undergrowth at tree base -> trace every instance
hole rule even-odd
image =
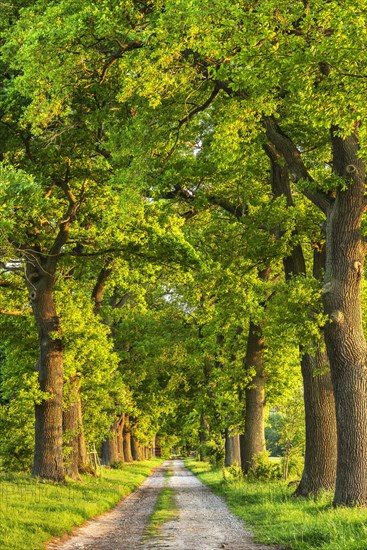
[[[253,532],[255,541],[267,544],[279,545],[280,548],[290,550],[367,550],[367,509],[359,507],[353,508],[340,507],[336,509],[332,507],[333,494],[326,492],[317,499],[296,498],[292,496],[295,488],[282,480],[278,480],[265,483],[256,481],[250,482],[228,476],[224,479],[222,470],[214,468],[208,463],[187,459],[185,465],[216,493],[224,497],[232,512],[243,520],[248,528]]]
[[[138,487],[150,473],[152,468],[162,464],[162,458],[122,465],[120,469],[110,469],[102,468],[101,477],[83,476],[82,482],[54,483],[43,482],[25,474],[0,474],[0,546],[1,550],[23,550],[27,549],[36,550],[45,548],[45,542],[51,539],[71,532],[74,527],[83,523],[88,519],[106,511],[118,503],[120,499],[128,495]]]

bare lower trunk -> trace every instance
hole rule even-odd
[[[110,436],[102,442],[102,464],[109,466],[113,462],[118,460],[118,453],[116,433],[116,421],[111,425],[110,432]]]
[[[27,265],[27,278],[31,301],[39,337],[40,351],[39,359],[37,364],[38,376],[41,391],[48,394],[47,398],[35,405],[35,442],[34,459],[32,475],[58,481],[64,479],[62,444],[62,407],[63,385],[63,347],[61,339],[61,331],[59,318],[56,313],[56,309],[53,295],[54,279],[49,273],[44,274],[39,265],[35,262]]]
[[[230,431],[227,427],[225,430],[225,459],[224,463],[225,467],[228,467],[232,465],[234,461],[233,452],[233,438],[230,434]]]
[[[208,438],[209,429],[209,425],[207,419],[204,414],[201,414],[200,419],[200,432],[199,430],[200,446],[199,457],[201,461],[202,461],[206,460],[207,456],[206,455],[206,445]]]
[[[313,356],[308,353],[304,354],[301,361],[304,391],[306,437],[305,458],[304,469],[301,481],[295,492],[295,496],[311,496],[319,494],[323,490],[331,490],[335,489],[337,454],[337,441],[336,426],[335,403],[328,358],[326,351],[321,351],[321,344],[318,343]],[[321,279],[325,264],[325,250],[320,246],[318,250],[314,252],[313,276],[317,279]]]
[[[65,473],[70,477],[76,479],[80,478],[80,473],[92,471],[91,470],[86,449],[84,434],[82,414],[82,408],[80,392],[80,382],[77,376],[69,378],[69,389],[68,404],[64,405],[63,416],[63,430],[64,452]]]
[[[265,421],[264,417],[265,409],[265,386],[266,378],[264,366],[264,340],[260,326],[250,322],[247,349],[245,363],[246,370],[253,368],[255,369],[255,375],[246,389],[245,394],[246,409],[245,414],[245,431],[244,435],[241,439],[241,466],[244,473],[247,474],[251,466],[256,455],[262,453],[266,450],[265,435]]]
[[[320,344],[316,344],[315,356],[304,354],[301,361],[304,390],[304,395],[306,434],[305,463],[301,481],[295,493],[296,496],[308,496],[317,494],[324,489],[333,489],[335,485],[336,469],[336,430],[335,405],[327,354],[320,351]],[[288,169],[283,163],[279,162],[279,157],[274,149],[267,146],[266,150],[271,162],[271,175],[272,191],[276,197],[285,196],[289,207],[293,206],[293,199],[290,186]],[[306,275],[306,266],[302,248],[298,243],[283,261],[286,280],[291,280],[293,276]],[[325,267],[325,249],[320,245],[314,252],[313,275],[316,279],[321,280]]]
[[[81,400],[79,394],[78,405],[78,438],[77,436],[78,443],[78,469],[81,473],[90,471],[91,467],[87,452],[84,434],[83,422],[82,409],[82,405]]]
[[[129,420],[127,416],[126,415],[123,431],[123,444],[124,458],[125,462],[129,462],[127,463],[133,462],[133,459],[131,449],[131,434],[129,424]]]
[[[80,398],[79,393],[79,386],[77,377],[72,377],[69,381],[69,391],[68,402],[63,411],[63,430],[64,452],[64,461],[65,473],[70,477],[74,479],[80,479],[78,467],[79,457],[79,402]]]
[[[233,444],[232,442],[233,448],[233,456],[235,463],[237,463],[240,467],[241,465],[241,460],[240,441],[240,436],[239,434],[235,434],[233,437]]]
[[[307,195],[327,214],[326,231],[326,258],[325,281],[323,288],[323,297],[324,309],[330,321],[325,325],[325,339],[330,365],[336,407],[337,439],[338,456],[334,505],[352,506],[358,504],[367,505],[367,402],[366,398],[367,386],[367,346],[362,327],[361,285],[366,249],[366,245],[362,236],[362,217],[367,207],[365,195],[366,169],[359,144],[358,130],[360,123],[355,122],[353,133],[343,138],[343,128],[331,127],[332,164],[334,173],[338,178],[338,183],[333,194],[314,193],[308,188]],[[295,178],[309,180],[310,176],[303,163],[300,152],[287,136],[282,133],[273,118],[269,117],[263,120],[268,138],[282,153]]]
[[[122,414],[118,419],[116,423],[115,432],[117,450],[118,460],[122,462],[125,462],[124,450],[123,441],[123,433],[125,422],[125,414]]]
[[[132,435],[131,438],[131,446],[132,456],[134,461],[138,461],[142,460],[142,453],[140,444],[136,437]]]
[[[335,202],[329,207],[327,218],[327,253],[325,279],[323,290],[324,306],[330,320],[325,327],[325,339],[329,358],[336,405],[338,451],[336,486],[334,504],[351,506],[356,504],[367,505],[367,368],[367,347],[362,327],[361,284],[366,249],[361,236],[361,221],[365,206],[365,165],[358,157],[358,139],[356,135],[352,135],[345,139],[337,136],[338,129],[333,129],[332,134],[333,156],[333,167],[336,174],[344,178],[345,187],[337,190]]]
[[[318,349],[314,357],[306,353],[302,359],[302,372],[304,383],[304,390],[306,430],[306,445],[304,470],[300,484],[295,492],[295,496],[306,496],[317,495],[323,490],[333,490],[335,486],[336,470],[336,430],[334,397],[328,365],[327,353]]]
[[[240,437],[239,434],[231,435],[231,431],[226,428],[225,439],[225,465],[226,467],[230,466],[234,464],[241,465]]]

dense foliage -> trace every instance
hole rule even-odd
[[[367,503],[367,490],[359,480],[367,449],[367,411],[362,403],[366,352],[361,313],[361,276],[364,258],[364,166],[366,151],[364,83],[366,28],[366,2],[247,2],[242,5],[227,1],[81,1],[50,1],[2,2],[0,76],[0,268],[0,455],[2,468],[29,469],[33,459],[33,474],[63,480],[64,470],[74,476],[87,465],[87,453],[96,449],[106,463],[140,458],[152,447],[170,451],[198,449],[200,455],[229,460],[229,440],[241,433],[241,463],[245,474],[265,450],[264,427],[270,410],[279,432],[273,444],[289,459],[306,451],[306,478],[313,469],[307,449],[313,434],[320,434],[329,422],[334,447],[321,450],[330,456],[330,476],[301,491],[309,494],[334,485],[336,463],[334,406],[329,369],[336,392],[339,465],[335,504]],[[353,394],[353,415],[365,418],[358,429],[345,422],[349,394]],[[355,482],[344,483],[343,465],[347,465]],[[323,426],[327,405],[333,405],[332,419]],[[306,409],[306,443],[303,423],[302,382]],[[56,465],[53,471],[44,466],[46,453]]]

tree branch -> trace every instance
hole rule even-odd
[[[295,145],[291,140],[281,129],[275,120],[273,116],[263,116],[261,123],[265,130],[267,138],[275,146],[277,150],[284,158],[288,166],[293,181],[296,182],[302,179],[312,182],[315,182],[305,166],[300,153]],[[322,191],[313,191],[306,189],[302,193],[326,214],[332,200]],[[184,59],[191,58],[193,64],[198,70],[202,77],[209,80],[208,63],[196,52],[192,50],[185,50],[182,55]],[[222,90],[232,97],[237,97],[242,100],[250,98],[244,90],[233,90],[231,86],[231,80],[223,81],[212,79],[215,86],[214,90]],[[191,118],[198,112],[202,111],[212,102],[208,100],[203,105],[195,109],[187,116]],[[180,124],[185,122],[185,118]]]
[[[106,62],[102,70],[99,82],[101,84],[103,83],[106,77],[108,71],[111,66],[127,52],[132,50],[137,49],[142,47],[142,42],[138,41],[132,41],[128,44],[122,46],[120,41],[118,41],[120,47]]]
[[[222,209],[235,216],[238,220],[242,218],[247,212],[247,208],[244,204],[235,205],[224,199],[219,198],[214,195],[208,195],[208,199],[211,204],[221,207]]]
[[[17,316],[23,316],[27,315],[28,312],[25,310],[0,310],[0,315]],[[29,310],[30,312],[30,307]]]
[[[178,124],[179,129],[187,122],[197,114],[204,111],[204,110],[208,108],[215,99],[221,90],[221,87],[216,84],[211,94],[207,100],[202,104],[198,106],[188,113],[184,118],[179,121],[179,126]]]
[[[304,179],[314,184],[314,180],[306,168],[300,153],[296,146],[292,141],[281,129],[273,116],[262,117],[262,124],[265,130],[267,138],[274,146],[277,152],[283,156],[290,172],[292,181],[297,182]],[[332,200],[322,191],[313,191],[305,189],[302,193],[326,214]]]
[[[233,215],[238,219],[246,215],[247,211],[247,207],[243,204],[235,205],[223,198],[218,197],[215,195],[207,195],[208,202],[213,205],[221,207],[224,210]],[[180,185],[176,185],[172,191],[166,193],[163,198],[167,199],[180,197],[183,198],[186,202],[190,202],[196,199],[195,194],[191,191],[180,186]],[[189,219],[196,215],[196,210],[190,210],[182,215],[185,219]]]
[[[71,222],[75,220],[80,204],[76,199],[69,186],[69,182],[71,178],[70,171],[70,159],[67,159],[66,172],[64,180],[57,180],[55,183],[63,190],[66,197],[68,199],[69,205],[63,220],[59,223],[59,231],[53,243],[47,256],[48,256],[47,269],[51,274],[55,269],[58,257],[63,247],[67,241]]]
[[[105,283],[109,277],[112,273],[112,268],[107,266],[102,268],[97,278],[97,280],[92,292],[92,298],[95,304],[93,310],[95,314],[99,311],[103,300],[103,296],[105,287]]]
[[[111,297],[110,304],[110,306],[114,309],[119,309],[123,307],[128,301],[132,295],[132,292],[128,291],[130,292],[125,293],[121,298],[117,298],[117,295],[115,294]]]

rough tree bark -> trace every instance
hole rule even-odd
[[[131,434],[129,422],[129,417],[127,416],[126,415],[123,430],[123,442],[124,460],[129,463],[134,461],[133,460],[131,448]]]
[[[117,420],[110,426],[110,435],[102,443],[102,464],[108,466],[113,462],[119,460],[119,455],[117,445],[116,428]]]
[[[233,454],[234,461],[240,466],[241,466],[241,460],[240,441],[240,436],[239,434],[235,434],[232,438]]]
[[[330,490],[335,489],[337,456],[337,443],[335,403],[328,357],[326,351],[322,349],[321,343],[317,341],[314,355],[304,353],[301,360],[301,365],[304,389],[306,436],[305,462],[302,478],[295,492],[295,496],[306,496],[317,495],[323,490]],[[320,251],[314,250],[313,273],[315,278],[320,279],[325,265],[325,250],[320,247]]]
[[[37,363],[38,378],[41,391],[49,394],[40,402],[35,405],[35,441],[34,460],[32,474],[40,477],[58,481],[64,479],[62,444],[62,408],[63,386],[63,346],[61,336],[60,320],[57,314],[54,296],[56,273],[61,252],[68,239],[71,223],[75,220],[79,205],[69,187],[70,173],[70,164],[67,163],[65,179],[54,183],[61,188],[68,202],[68,206],[60,223],[55,240],[47,252],[42,252],[40,246],[35,246],[31,249],[27,247],[23,249],[25,264],[26,283],[31,303],[39,338],[39,359]]]
[[[125,461],[123,442],[123,433],[125,422],[125,414],[123,413],[119,418],[117,421],[115,434],[117,447],[118,459],[123,462]]]
[[[225,430],[225,437],[224,435],[225,443],[225,458],[224,463],[225,467],[228,467],[232,465],[234,461],[233,452],[233,439],[230,435],[230,431],[227,427]]]
[[[199,457],[201,461],[202,461],[206,460],[207,456],[206,455],[206,444],[208,439],[209,429],[209,424],[207,419],[203,412],[200,416],[200,421],[199,438],[200,444]]]
[[[61,336],[60,320],[57,314],[53,295],[55,278],[56,264],[50,262],[40,254],[34,252],[26,265],[26,278],[39,338],[40,354],[37,366],[40,388],[43,392],[47,392],[48,396],[35,406],[35,448],[32,475],[59,481],[64,479],[62,444],[62,407],[63,385],[63,347]]]
[[[306,439],[305,462],[302,478],[295,492],[295,496],[307,496],[316,495],[325,489],[331,490],[335,488],[336,470],[336,430],[334,398],[329,369],[325,374],[321,374],[328,362],[327,354],[318,346],[314,355],[304,354],[301,361],[302,374],[304,385],[305,418],[306,422]]]
[[[227,428],[225,431],[225,466],[227,467],[232,465],[236,463],[241,466],[240,442],[239,434],[231,435],[231,431]]]
[[[79,393],[79,398],[77,402],[78,410],[78,433],[77,437],[78,443],[78,469],[80,473],[88,472],[91,473],[95,473],[90,463],[87,451],[85,440],[83,423],[82,408],[82,403],[81,398]]]
[[[367,388],[367,347],[362,327],[361,284],[366,248],[361,229],[362,216],[366,209],[365,190],[365,162],[359,157],[358,128],[356,124],[354,132],[346,137],[340,137],[338,127],[331,128],[331,141],[333,156],[333,171],[340,179],[340,185],[332,195],[317,191],[303,191],[309,198],[326,213],[326,259],[325,282],[323,289],[324,310],[330,318],[325,327],[325,340],[329,357],[336,408],[338,456],[334,505],[367,505],[367,401],[365,397]],[[283,156],[295,182],[301,179],[313,181],[304,164],[300,153],[296,146],[281,130],[273,118],[267,117],[263,122],[268,138]]]
[[[108,466],[115,461],[126,462],[124,450],[123,434],[125,422],[125,414],[123,413],[118,417],[116,417],[114,421],[110,427],[110,433],[108,437],[102,442],[102,463]]]
[[[79,402],[80,398],[79,391],[79,386],[77,377],[71,377],[69,380],[69,395],[68,402],[63,411],[63,432],[64,454],[64,463],[65,473],[70,477],[74,479],[80,479],[79,471],[78,467],[79,463]]]
[[[344,139],[338,136],[338,128],[332,128],[331,137],[333,152],[333,171],[343,179],[346,185],[337,189],[335,201],[331,204],[327,212],[326,267],[323,295],[324,307],[331,321],[325,325],[325,338],[331,369],[336,405],[338,452],[336,485],[334,501],[334,505],[367,505],[367,368],[367,347],[362,325],[361,286],[366,248],[361,232],[362,215],[366,208],[365,191],[366,172],[364,163],[358,156],[359,149],[357,132]]]
[[[82,414],[82,408],[80,390],[80,381],[78,376],[74,376],[69,379],[69,397],[67,405],[63,411],[63,433],[64,455],[64,463],[65,473],[70,477],[76,479],[80,479],[80,473],[93,471],[89,463],[86,448],[84,434]]]
[[[131,445],[132,457],[134,461],[138,461],[142,460],[142,450],[139,442],[137,438],[133,435],[131,437]]]
[[[119,460],[124,461],[122,437],[122,428],[120,435],[120,442],[117,432],[119,424],[119,420],[116,418],[110,427],[110,434],[102,443],[102,454],[101,458],[102,464],[109,466],[113,462]],[[96,316],[99,312],[103,301],[106,280],[110,277],[112,270],[107,264],[101,270],[98,276],[94,287],[92,291],[92,299],[94,302],[94,307],[93,311]]]
[[[46,271],[47,267],[43,267],[43,257],[38,257],[35,263],[27,263],[27,272],[28,287],[32,303],[32,307],[37,326],[40,348],[40,356],[37,364],[40,389],[49,396],[35,405],[36,424],[35,429],[35,444],[32,474],[43,478],[59,481],[64,479],[63,457],[62,450],[62,404],[63,382],[63,348],[61,337],[60,321],[57,314],[53,295],[54,283],[54,273],[50,274]]]
[[[304,390],[305,421],[306,431],[305,462],[302,478],[295,492],[295,496],[307,496],[316,495],[325,489],[334,489],[336,476],[336,461],[337,457],[336,440],[336,422],[334,397],[327,353],[322,350],[321,342],[315,342],[315,354],[303,353],[301,345],[301,366]],[[288,207],[293,206],[293,202],[287,166],[283,166],[275,149],[269,146],[265,148],[271,164],[271,180],[272,190],[275,197],[285,196]],[[298,243],[283,261],[286,280],[291,280],[293,276],[306,275],[306,266],[302,248]],[[314,251],[313,270],[313,276],[320,281],[325,265],[325,248],[320,246]]]
[[[241,446],[241,467],[244,473],[247,474],[253,462],[254,457],[258,454],[266,451],[265,434],[265,422],[264,418],[265,402],[265,392],[266,376],[264,364],[264,352],[265,342],[262,333],[261,327],[250,321],[247,348],[245,360],[245,370],[255,368],[255,374],[245,391],[245,400],[246,404],[245,419],[245,434],[240,438]]]

